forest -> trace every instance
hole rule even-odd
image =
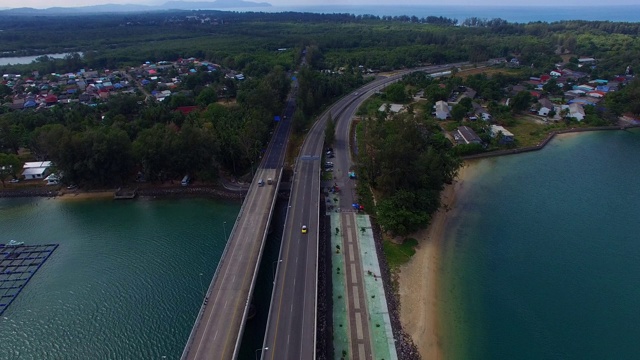
[[[0,66],[0,73],[41,74],[75,72],[80,69],[125,69],[147,63],[194,57],[218,64],[222,69],[244,73],[246,81],[231,80],[202,68],[185,78],[179,89],[163,102],[148,101],[141,93],[113,96],[90,107],[82,104],[57,105],[42,109],[13,110],[8,107],[14,91],[5,83],[0,84],[0,166],[3,181],[16,173],[14,165],[19,154],[21,160],[52,160],[65,175],[65,182],[82,184],[88,187],[118,186],[132,180],[167,181],[190,173],[203,180],[215,180],[221,170],[237,176],[249,173],[253,164],[258,162],[274,125],[273,116],[280,114],[296,70],[298,108],[294,116],[294,130],[302,134],[325,106],[365,83],[371,73],[461,60],[479,64],[489,59],[517,57],[524,66],[518,70],[518,78],[553,69],[563,54],[598,58],[598,67],[586,69],[592,77],[607,77],[640,66],[640,23],[581,22],[511,24],[501,19],[468,19],[461,23],[445,18],[355,16],[349,14],[276,13],[189,11],[94,16],[0,16],[0,54],[4,56],[67,52],[71,54],[60,60],[42,56],[30,64]],[[370,150],[380,152],[363,163],[368,180],[384,194],[394,187],[408,189],[379,206],[382,212],[390,203],[424,205],[426,214],[438,204],[421,198],[402,198],[420,187],[424,192],[414,192],[420,196],[436,193],[455,174],[456,162],[431,125],[407,119],[393,125],[377,121],[368,126],[366,133],[388,142],[375,143]],[[478,75],[466,79],[485,99],[499,100],[504,86],[514,79],[500,75],[489,78]],[[606,102],[612,111],[639,113],[638,84],[625,88]],[[438,180],[406,176],[412,166],[439,170]],[[408,79],[407,86],[430,88],[433,100],[448,96],[424,79]],[[414,142],[410,148],[395,146],[396,134],[406,134]],[[422,149],[424,153],[414,159],[400,150]],[[197,106],[197,110],[187,115],[175,110],[182,106]],[[413,160],[402,163],[407,168],[391,168],[404,156]],[[402,234],[412,227],[397,228]],[[29,149],[25,159],[20,149]]]

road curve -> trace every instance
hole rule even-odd
[[[337,133],[347,132],[352,115],[364,100],[385,86],[400,79],[407,73],[418,71],[438,72],[466,64],[458,63],[402,71],[387,77],[380,77],[342,98],[320,116],[307,135],[295,164],[292,188],[274,285],[263,347],[255,352],[261,354],[261,358],[271,360],[315,359],[316,335],[317,266],[321,162],[324,139],[324,132],[329,112],[337,122]],[[301,225],[306,225],[309,229],[307,234],[301,234]],[[353,199],[353,193],[351,197],[343,198],[343,203],[350,204],[349,199]],[[351,164],[341,164],[345,172]],[[347,150],[349,143],[340,145]],[[342,119],[343,113],[349,115]]]

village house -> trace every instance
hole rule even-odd
[[[382,104],[378,110],[378,111],[382,112],[386,112],[387,110],[387,105],[390,113],[397,113],[401,112],[404,108],[404,105],[400,104]]]
[[[22,175],[25,180],[44,179],[44,178],[52,165],[52,161],[41,161],[37,162],[27,162],[23,165],[23,169]]]
[[[457,144],[482,144],[482,141],[478,135],[470,128],[466,126],[459,126],[457,130],[451,133],[453,137]]]
[[[567,115],[565,115],[569,118],[574,118],[578,121],[582,121],[585,117],[585,113],[584,109],[582,105],[578,103],[572,103],[568,105],[565,105],[562,107],[564,111],[567,111]]]
[[[434,105],[435,112],[432,114],[437,118],[441,120],[445,120],[450,117],[450,109],[448,104],[444,101],[440,100]]]
[[[553,112],[557,113],[555,104],[553,104],[550,100],[546,98],[541,98],[543,99],[539,99],[540,109],[539,107],[538,114],[540,116],[549,116],[549,113],[553,111]]]
[[[473,101],[472,105],[474,114],[479,118],[480,118],[484,121],[490,121],[492,117],[488,111],[482,106],[479,104]]]
[[[491,125],[490,132],[491,137],[494,138],[498,137],[499,134],[503,134],[499,141],[500,144],[503,144],[512,143],[515,139],[514,135],[509,131],[503,127],[498,125]]]

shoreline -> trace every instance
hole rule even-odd
[[[640,125],[636,124],[629,124],[627,125],[607,126],[580,128],[570,128],[572,129],[554,131],[550,132],[544,140],[534,146],[524,147],[511,149],[499,150],[463,156],[462,159],[466,161],[471,160],[508,155],[519,154],[529,152],[543,150],[547,144],[553,140],[556,136],[561,137],[570,134],[576,134],[596,131],[619,130],[623,131],[636,128],[640,128]]]
[[[456,210],[456,201],[467,182],[476,176],[480,169],[469,169],[479,160],[499,156],[518,154],[534,151],[541,150],[550,142],[555,139],[564,139],[576,136],[587,132],[609,130],[624,130],[640,127],[639,126],[587,128],[573,129],[551,132],[545,140],[536,146],[526,148],[514,149],[474,155],[463,157],[464,162],[454,182],[443,189],[441,193],[441,207],[434,215],[428,227],[409,236],[418,240],[415,254],[410,261],[399,268],[398,281],[398,293],[400,304],[400,320],[403,328],[413,341],[423,359],[445,359],[444,342],[442,337],[446,335],[441,324],[439,304],[441,297],[439,293],[439,281],[442,281],[441,266],[443,246],[446,234],[450,230],[449,223]]]
[[[416,233],[411,236],[418,240],[415,254],[410,261],[399,268],[398,285],[398,290],[400,301],[400,317],[403,328],[411,337],[423,359],[436,360],[445,359],[440,322],[439,303],[440,299],[439,288],[442,248],[449,221],[452,216],[448,213],[455,209],[457,197],[467,181],[476,174],[469,169],[470,161],[465,161],[459,172],[458,176],[452,184],[446,186],[441,193],[441,207],[432,219],[429,227]]]
[[[184,187],[176,185],[158,185],[136,189],[136,198],[150,199],[161,198],[209,198],[223,200],[243,200],[248,189],[240,188],[227,188],[223,186],[205,185]],[[113,199],[117,189],[101,189],[89,190],[77,189],[69,190],[63,187],[50,188],[48,187],[29,187],[25,188],[10,188],[0,189],[0,198],[12,198],[45,197],[64,201],[85,200],[98,200]]]

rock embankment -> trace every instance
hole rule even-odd
[[[420,354],[410,335],[405,332],[400,321],[400,302],[399,297],[393,286],[391,273],[388,264],[384,255],[382,243],[383,239],[381,230],[377,224],[371,218],[372,230],[374,235],[376,250],[377,254],[386,297],[391,324],[396,343],[396,349],[399,360],[421,360]]]
[[[21,197],[54,197],[58,195],[58,190],[52,190],[48,188],[31,188],[29,189],[6,189],[0,190],[0,198]]]
[[[220,199],[231,199],[235,200],[244,198],[246,191],[231,191],[223,188],[213,187],[164,187],[139,189],[137,192],[139,196],[148,197],[200,197]]]

